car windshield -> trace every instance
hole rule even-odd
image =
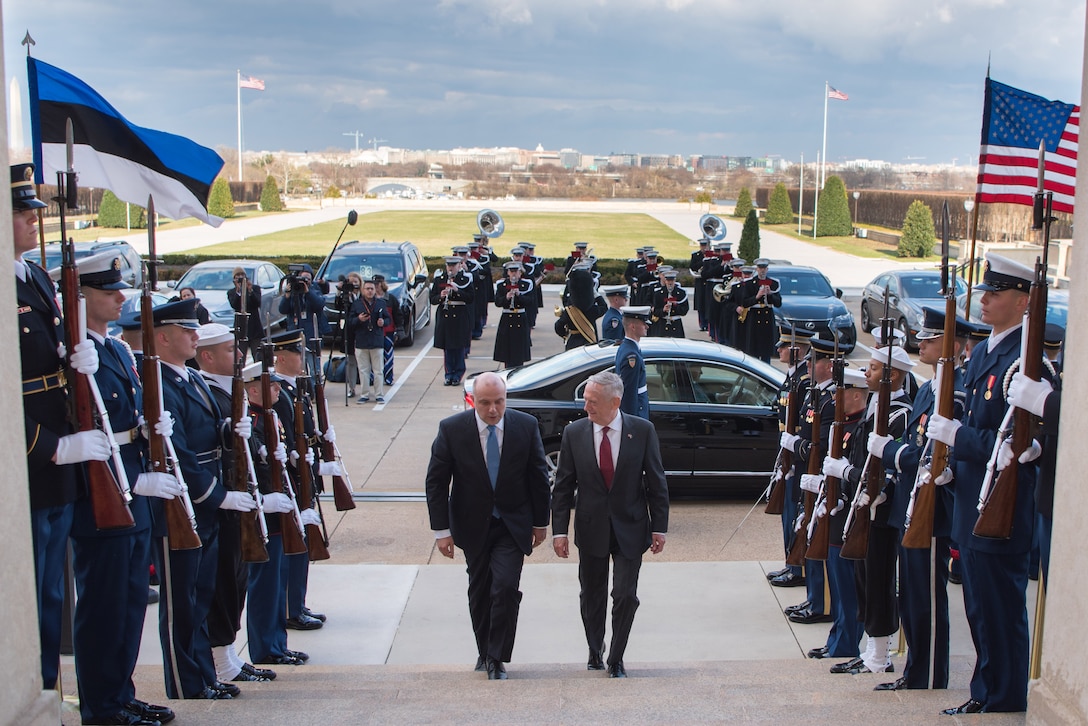
[[[48,270],[61,266],[62,262],[62,251],[60,245],[55,245],[47,246],[46,251],[46,260],[43,265],[40,261],[40,257],[39,250],[34,250],[24,254],[24,259],[30,260],[38,263],[43,267]],[[81,249],[77,247],[74,253],[75,259],[80,259],[89,256],[97,251],[92,248],[85,248]]]
[[[1068,293],[1063,291],[1049,291],[1048,300],[1046,322],[1058,325],[1064,328],[1067,327],[1068,305]]]
[[[810,296],[829,297],[834,296],[834,292],[827,280],[819,272],[807,270],[792,270],[787,268],[772,271],[771,276],[779,281],[781,293],[785,296]]]
[[[940,275],[927,274],[925,275],[902,275],[900,281],[903,296],[913,298],[936,298],[941,297],[941,284]]]
[[[356,272],[366,280],[376,274],[382,274],[388,283],[403,282],[405,278],[404,264],[400,254],[375,253],[373,254],[341,254],[334,257],[323,272],[322,277],[327,280],[337,280],[351,272]]]
[[[230,290],[233,286],[233,267],[225,267],[221,268],[191,268],[178,282],[176,288],[190,287],[197,291],[204,290]],[[247,278],[253,279],[254,269],[246,269]]]

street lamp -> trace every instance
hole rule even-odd
[[[860,191],[853,191],[852,195],[855,202],[854,223],[854,226],[857,227],[859,223],[858,216],[858,202],[860,195]]]
[[[973,199],[965,199],[963,203],[964,208],[968,216],[967,229],[964,237],[971,236],[967,262],[967,289],[965,303],[965,318],[970,319],[970,314],[971,293],[975,280],[976,265],[975,262],[975,240],[970,231],[970,225],[971,213],[975,207],[975,203]]]

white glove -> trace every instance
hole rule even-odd
[[[874,432],[870,432],[867,443],[867,447],[869,454],[878,458],[883,456],[884,448],[893,440],[891,436],[879,435]]]
[[[800,440],[799,436],[786,432],[782,432],[780,439],[780,444],[781,448],[791,452],[795,451],[795,445]]]
[[[863,490],[859,496],[857,502],[858,509],[868,507],[870,503],[870,498],[867,492]]]
[[[937,486],[944,486],[953,480],[954,476],[950,468],[946,467],[941,473],[941,474],[934,479],[934,484]]]
[[[70,364],[78,373],[86,375],[94,375],[97,371],[99,367],[99,357],[93,341],[89,339],[86,339],[75,345],[70,360]]]
[[[887,501],[887,495],[883,490],[878,496],[875,501],[874,500],[870,506],[870,515],[871,519],[875,519],[876,515],[876,509],[882,504]]]
[[[268,451],[266,446],[262,444],[257,450],[256,452],[260,459],[262,463],[267,464],[268,462]]]
[[[266,514],[286,513],[291,512],[293,508],[291,500],[285,493],[273,493],[265,494],[263,498],[263,509]]]
[[[949,419],[939,415],[935,415],[930,418],[927,428],[926,433],[929,438],[940,442],[950,446],[954,446],[957,432],[962,425],[959,421]]]
[[[818,493],[823,479],[822,475],[816,474],[802,474],[800,482],[800,488],[807,492],[814,493]]]
[[[330,461],[328,462],[323,462],[319,465],[318,476],[343,476],[343,470],[339,462],[335,461]]]
[[[850,466],[849,462],[843,458],[834,458],[828,456],[824,459],[822,471],[825,476],[840,479],[844,479]]]
[[[304,457],[307,464],[311,466],[315,463],[315,456],[312,448],[307,447],[305,457]]]
[[[273,457],[282,464],[286,465],[288,458],[286,446],[284,442],[280,441],[277,446],[273,454]]]
[[[830,513],[832,516],[836,515],[840,512],[845,508],[845,501],[841,498],[837,501],[835,506]]]
[[[1013,458],[1013,454],[1011,442],[1011,437],[1006,437],[1003,441],[999,449],[997,462],[999,470],[1006,468],[1012,463]],[[1041,446],[1038,441],[1032,440],[1031,445],[1022,452],[1018,459],[1020,463],[1026,464],[1040,457],[1042,453]]]
[[[159,421],[155,423],[154,428],[155,433],[160,436],[167,437],[172,436],[174,425],[174,420],[170,411],[163,408]]]
[[[334,427],[330,424],[328,429],[323,435],[324,442],[331,443],[335,442],[336,438]]]
[[[1009,404],[1018,408],[1028,411],[1037,416],[1042,416],[1047,397],[1053,392],[1053,385],[1047,380],[1035,381],[1019,372],[1013,375],[1006,398]]]
[[[56,465],[64,465],[92,461],[106,461],[111,458],[112,452],[106,433],[95,429],[64,436],[59,439],[54,458]]]
[[[219,506],[219,509],[243,512],[247,512],[255,510],[257,505],[254,499],[248,492],[232,491],[227,491],[224,499]]]
[[[139,475],[132,490],[134,494],[171,500],[184,493],[175,476],[169,474],[157,472],[147,472]]]
[[[249,416],[241,418],[238,422],[233,424],[233,431],[235,435],[247,441],[251,438],[252,432],[252,422]],[[229,426],[231,420],[228,417],[227,421]]]
[[[300,457],[298,451],[293,449],[289,453],[290,461],[292,465],[297,467],[297,463]]]
[[[321,518],[320,517],[314,508],[309,508],[301,511],[301,520],[304,526],[312,525],[316,526],[320,526],[321,522]]]
[[[67,355],[67,351],[66,347],[63,342],[58,344],[57,350],[57,354],[60,359],[65,359]]]

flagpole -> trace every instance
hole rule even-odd
[[[820,163],[821,159],[820,152],[817,152],[816,169],[817,179],[817,183],[814,190],[814,218],[812,236],[814,240],[816,237],[816,232],[818,217],[818,203],[820,188],[819,180],[820,174]]]
[[[819,170],[819,188],[823,189],[826,179],[826,148],[827,126],[829,83],[825,81],[824,104],[823,131],[822,158],[822,165]]]
[[[804,155],[802,151],[801,155],[799,193],[798,214],[798,237],[802,233],[803,201],[804,177]]]
[[[243,180],[242,175],[242,119],[240,69],[236,70],[236,83],[237,103],[238,115],[237,113],[238,151],[238,181],[240,184]]]

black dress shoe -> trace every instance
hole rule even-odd
[[[151,704],[134,698],[132,702],[125,706],[125,710],[138,715],[149,720],[154,720],[164,724],[171,722],[175,719],[175,713],[168,707]]]
[[[257,668],[250,663],[244,662],[241,668],[242,672],[248,675],[259,677],[268,680],[275,680],[277,675],[275,671],[268,669]]]
[[[881,683],[874,687],[874,691],[889,691],[904,690],[909,688],[905,676],[891,682]]]
[[[132,726],[159,726],[161,722],[157,720],[148,719],[124,709],[113,716],[100,718],[86,719],[82,720],[82,724],[89,725],[109,725]]]
[[[597,651],[590,651],[587,663],[587,670],[596,671],[605,669],[605,667],[601,653]]]
[[[771,580],[784,575],[791,571],[789,566],[784,567],[784,568],[767,573],[766,574],[766,579]]]
[[[485,656],[479,655],[473,672],[485,672],[487,669],[487,660]]]
[[[790,613],[788,618],[791,622],[801,624],[814,624],[831,622],[833,619],[831,615],[822,613],[814,612],[809,608]]]
[[[309,616],[301,612],[298,616],[286,619],[285,624],[287,629],[304,630],[313,630],[320,629],[324,623],[320,620]]]
[[[159,602],[160,598],[158,591],[153,588],[149,587],[148,590],[148,597],[147,604],[155,604]]]
[[[890,663],[882,670],[874,671],[870,670],[866,664],[862,663],[846,671],[847,674],[854,675],[873,673],[894,673],[894,664]]]
[[[322,613],[317,613],[313,611],[308,607],[304,606],[301,611],[302,613],[320,621],[323,623],[327,621],[327,616]]]
[[[248,673],[244,670],[241,670],[237,675],[232,678],[232,682],[269,682],[270,679]]]
[[[310,656],[304,652],[291,650],[285,650],[285,655],[291,657],[295,658],[303,662],[309,661]]]
[[[770,585],[777,587],[795,587],[805,585],[805,580],[804,576],[798,576],[791,572],[787,572],[786,574],[776,577],[770,581]]]
[[[228,694],[233,698],[240,697],[241,691],[239,688],[231,683],[225,683],[217,681],[209,686],[214,689]]]
[[[507,680],[507,675],[503,662],[488,657],[487,662],[487,668],[488,680]]]
[[[826,645],[819,648],[815,648],[808,651],[807,657],[813,659],[821,659],[829,657],[829,649]]]
[[[792,613],[810,608],[810,602],[808,600],[796,605],[788,606],[783,610],[784,614],[788,615]]]
[[[621,661],[613,664],[608,667],[608,674],[610,678],[627,678],[627,676],[623,662]]]
[[[270,656],[260,660],[256,661],[259,664],[286,665],[298,666],[304,663],[302,660],[288,655],[284,655],[280,656]]]
[[[941,714],[946,715],[973,714],[982,712],[986,705],[974,699],[970,699],[966,702],[958,707],[941,710]]]
[[[859,657],[855,657],[848,661],[835,664],[829,668],[830,673],[835,674],[849,673],[852,670],[864,665],[864,661]]]
[[[959,574],[950,572],[948,578],[948,582],[951,584],[958,585],[962,584],[962,576]]]
[[[205,687],[202,691],[195,695],[185,697],[188,699],[221,700],[230,700],[233,698],[229,693],[209,687]]]

